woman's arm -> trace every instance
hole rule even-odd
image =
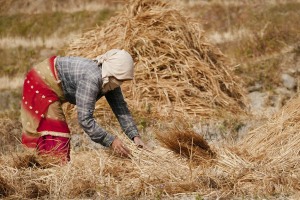
[[[115,138],[116,137],[112,135],[108,133],[108,132],[98,125],[94,118],[93,114],[95,109],[95,104],[97,100],[97,95],[99,91],[99,85],[97,85],[97,82],[94,82],[90,80],[81,80],[77,86],[76,93],[76,102],[78,114],[78,119],[79,123],[83,129],[89,136],[94,142],[102,144],[102,145],[107,147],[111,146],[111,145]]]
[[[128,137],[133,141],[135,137],[139,136],[138,130],[130,112],[125,101],[120,87],[117,88],[105,94],[105,96],[108,102],[119,122],[122,128],[122,129]]]
[[[145,145],[140,136],[138,132],[138,130],[130,112],[125,101],[120,87],[117,88],[107,93],[105,96],[107,100],[118,120],[123,130],[130,139],[133,140],[136,145],[141,148],[149,149],[150,148],[146,145]]]

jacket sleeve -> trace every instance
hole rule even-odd
[[[82,80],[78,83],[76,91],[76,102],[78,115],[78,119],[79,123],[85,132],[88,134],[92,141],[99,143],[106,147],[110,146],[115,138],[116,137],[110,134],[100,126],[97,123],[93,115],[94,114],[95,106],[97,99],[97,95],[99,91],[99,86],[97,83],[90,80]]]
[[[122,129],[128,137],[129,137],[132,141],[134,137],[139,136],[138,130],[130,112],[125,101],[120,87],[117,88],[107,93],[105,96],[108,102],[119,122],[122,128]]]

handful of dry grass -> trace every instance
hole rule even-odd
[[[163,132],[158,134],[156,134],[157,138],[162,145],[176,153],[182,156],[187,158],[192,162],[197,165],[204,165],[209,164],[216,155],[215,154],[212,150],[208,144],[201,135],[194,132],[195,131],[187,130],[181,130],[177,128],[173,128],[175,129],[168,130],[167,132]]]

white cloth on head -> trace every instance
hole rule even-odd
[[[133,60],[131,56],[127,51],[123,50],[115,49],[113,49],[108,51],[104,54],[97,56],[95,59],[98,65],[102,64],[102,75],[103,83],[102,88],[110,81],[109,77],[115,77],[117,80],[122,81],[127,80],[131,80],[133,79],[134,69],[134,65]]]

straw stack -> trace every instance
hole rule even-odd
[[[203,154],[205,149],[209,150],[211,149],[205,141],[201,141],[201,136],[194,134],[186,128],[179,131],[174,130],[167,134],[163,135],[159,135],[158,139],[169,149],[184,157],[189,157],[192,161],[203,167],[202,172],[198,172],[198,178],[205,178],[214,184],[217,189],[219,197],[230,198],[236,196],[242,196],[251,198],[274,197],[284,197],[289,196],[289,199],[298,199],[300,194],[300,186],[299,182],[300,174],[300,133],[299,135],[300,126],[299,122],[300,118],[300,97],[289,102],[276,114],[263,125],[248,133],[245,138],[235,144],[212,144],[214,151],[214,157],[207,157],[211,154]],[[187,148],[186,142],[191,143],[195,139],[202,142],[198,145],[202,151],[193,150],[194,144]]]
[[[167,114],[173,111],[179,113],[198,114],[204,116],[210,116],[225,112],[240,113],[245,104],[244,93],[240,85],[240,81],[233,73],[233,68],[229,65],[224,56],[219,50],[207,42],[201,29],[199,23],[194,22],[182,14],[176,9],[172,7],[160,0],[129,0],[125,9],[116,16],[110,19],[104,26],[98,27],[83,34],[81,38],[74,40],[69,46],[67,54],[69,55],[93,58],[113,48],[124,49],[131,53],[135,61],[135,76],[133,84],[124,85],[123,89],[130,105],[137,110],[146,109],[150,107],[154,108],[162,114]]]

